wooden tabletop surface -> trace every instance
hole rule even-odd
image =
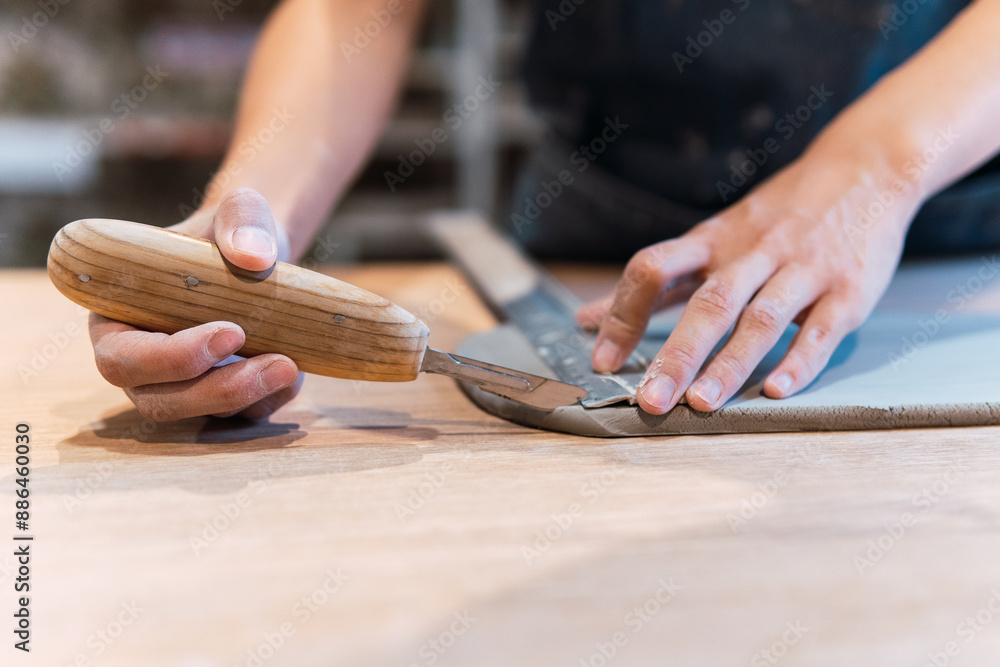
[[[498,665],[1000,665],[1000,427],[953,429],[639,438],[606,441],[529,430],[481,413],[446,377],[424,376],[412,383],[375,385],[310,376],[300,397],[266,423],[241,425],[207,418],[159,425],[146,421],[95,371],[82,311],[57,293],[42,271],[0,272],[3,362],[2,432],[0,590],[6,619],[2,664],[167,666]],[[431,344],[445,350],[494,321],[456,272],[442,264],[333,267],[330,272],[419,313],[431,327]],[[16,650],[8,625],[16,603],[15,535],[30,535],[30,655]],[[15,434],[19,422],[31,426],[30,528],[15,530]],[[591,295],[614,281],[613,270],[562,272],[571,284]]]

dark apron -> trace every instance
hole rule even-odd
[[[534,27],[522,72],[533,106],[550,130],[519,176],[504,224],[534,254],[556,258],[626,259],[641,247],[676,236],[728,205],[801,154],[826,123],[882,76],[912,55],[969,3],[960,0],[909,0],[892,4],[860,0],[657,0],[543,0],[537,3]],[[960,252],[1000,246],[1000,160],[996,160],[924,203],[907,237],[907,253]]]

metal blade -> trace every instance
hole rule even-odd
[[[562,294],[565,289],[553,280],[546,279],[536,288],[519,299],[504,304],[504,309],[510,322],[517,326],[529,341],[537,354],[549,367],[558,379],[581,387],[589,393],[581,402],[585,408],[602,407],[624,401],[635,404],[635,394],[646,369],[659,349],[661,341],[641,341],[620,370],[613,374],[597,374],[591,366],[591,354],[597,335],[581,332],[576,324],[573,307]]]
[[[550,411],[562,406],[573,404],[586,395],[587,391],[574,385],[447,353],[431,348],[427,348],[422,362],[421,371],[449,376],[461,381],[473,384],[487,391],[531,406],[543,410]]]
[[[581,332],[576,324],[575,313],[581,303],[572,293],[526,256],[522,250],[474,214],[436,214],[431,221],[432,232],[452,258],[456,260],[498,318],[514,324],[529,341],[537,354],[549,367],[557,379],[585,389],[588,395],[580,402],[586,408],[602,407],[624,401],[635,403],[635,393],[647,367],[663,342],[643,340],[616,374],[596,374],[591,365],[591,353],[596,336]]]

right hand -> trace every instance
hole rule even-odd
[[[295,397],[301,387],[302,376],[293,360],[281,354],[264,354],[216,368],[244,345],[244,331],[234,323],[221,321],[207,323],[169,335],[147,331],[92,313],[88,322],[98,370],[109,383],[122,388],[143,416],[157,422],[207,415],[227,417],[236,415],[250,419],[263,419]],[[200,211],[170,229],[214,241],[226,259],[242,269],[261,272],[289,255],[287,235],[276,223],[264,198],[254,190],[244,188],[227,194],[214,210]]]

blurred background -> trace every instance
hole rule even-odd
[[[240,82],[258,31],[277,0],[166,0],[150,4],[121,0],[4,0],[0,23],[0,267],[43,266],[50,241],[58,228],[72,220],[89,217],[119,218],[163,226],[180,221],[196,207],[227,146]],[[313,248],[312,255],[322,261],[426,257],[435,253],[412,222],[423,211],[451,207],[474,208],[491,217],[500,210],[516,169],[540,134],[540,124],[529,112],[516,73],[527,27],[527,0],[453,0],[432,3],[394,118],[385,131],[371,161],[317,238],[326,240],[325,248]],[[450,134],[419,169],[391,192],[383,173],[398,169],[399,155],[411,152],[417,139],[426,139],[438,127]],[[449,109],[475,90],[479,76],[490,76],[504,84],[453,130],[444,118]]]

